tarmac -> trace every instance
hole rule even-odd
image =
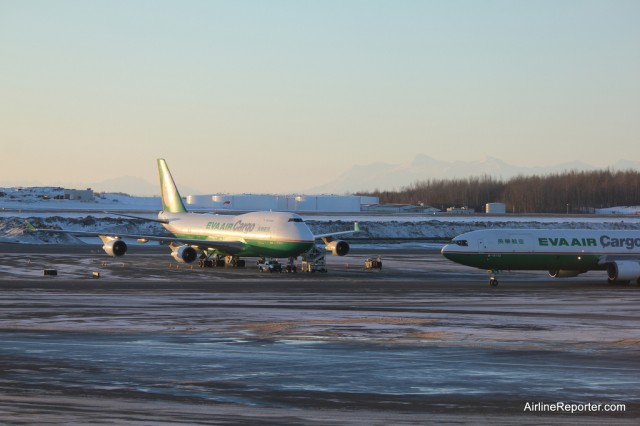
[[[54,246],[0,245],[0,422],[7,424],[308,424],[312,425],[461,424],[638,424],[640,410],[640,287],[607,285],[605,273],[593,272],[577,278],[553,279],[542,273],[506,273],[497,288],[489,288],[487,273],[450,263],[435,250],[386,245],[356,249],[346,257],[328,257],[328,273],[260,273],[250,258],[245,269],[202,268],[176,264],[165,247],[130,247],[130,253],[114,260],[95,246]],[[383,270],[364,270],[364,259],[382,255]],[[55,276],[44,276],[44,269],[57,271]]]

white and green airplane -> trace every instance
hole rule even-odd
[[[349,243],[334,238],[338,235],[353,233],[359,230],[357,222],[353,230],[319,235],[314,235],[300,216],[294,213],[265,211],[234,215],[201,214],[188,212],[179,193],[172,176],[164,159],[157,159],[163,210],[159,212],[158,219],[143,219],[161,223],[174,237],[150,235],[116,234],[44,229],[36,230],[71,234],[86,237],[99,237],[104,243],[103,248],[106,253],[116,257],[123,256],[129,248],[123,239],[134,239],[140,242],[157,241],[171,246],[173,258],[181,263],[192,263],[198,258],[198,251],[207,256],[231,256],[236,259],[240,257],[283,258],[295,258],[315,248],[315,239],[322,239],[325,244],[325,249],[335,255],[344,256],[349,252]]]
[[[548,230],[526,229],[489,229],[469,232],[458,236],[442,248],[441,253],[448,259],[461,264],[487,270],[491,273],[490,285],[497,286],[498,281],[494,274],[502,270],[548,270],[551,277],[573,277],[591,270],[607,271],[609,283],[621,283],[636,280],[640,285],[640,231],[604,230]]]

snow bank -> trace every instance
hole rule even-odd
[[[383,239],[392,240],[429,240],[446,241],[457,235],[474,230],[491,228],[585,229],[640,229],[640,219],[632,218],[623,220],[600,218],[574,218],[570,220],[563,218],[547,218],[543,221],[531,217],[527,218],[518,217],[513,220],[503,216],[499,217],[448,218],[413,220],[405,220],[407,218],[375,217],[358,217],[361,232],[345,237],[349,240]],[[78,217],[74,214],[70,217],[58,215],[46,217],[34,216],[25,218],[36,228],[49,229],[60,229],[89,232],[100,232],[115,234],[169,235],[160,224],[143,220],[119,217],[98,217],[91,215]],[[85,241],[69,235],[43,232],[36,233],[28,232],[24,217],[13,216],[0,219],[0,242],[40,244],[77,244]],[[332,216],[307,218],[306,223],[316,235],[353,229],[353,217],[344,218]],[[99,240],[95,238],[95,243],[100,244]]]
[[[64,189],[60,187],[30,187],[26,188],[0,188],[0,210],[42,210],[46,211],[57,210],[75,210],[88,211],[95,210],[99,211],[106,210],[116,211],[121,210],[144,210],[157,211],[161,209],[161,202],[159,197],[133,197],[125,194],[103,193],[96,193],[94,201],[64,200]]]
[[[368,220],[360,222],[360,233],[348,237],[349,240],[356,239],[420,239],[447,240],[463,233],[475,230],[492,228],[501,229],[623,229],[635,230],[640,229],[640,219],[626,220],[608,220],[604,218],[585,220],[576,219],[568,221],[564,218],[548,219],[544,221],[530,218],[518,218],[512,221],[504,217],[498,218],[477,218],[462,220],[448,220],[443,218],[436,220],[408,221],[399,220],[381,221]],[[343,220],[322,221],[306,220],[307,223],[314,233],[327,233],[349,229],[353,226],[351,222]]]
[[[88,232],[101,232],[115,234],[169,235],[165,229],[158,223],[145,221],[140,219],[134,219],[115,217],[104,217],[98,218],[90,215],[83,217],[65,217],[61,216],[39,217],[29,217],[25,219],[21,217],[8,217],[0,220],[0,242],[36,244],[81,244],[85,241],[71,235],[45,232],[29,232],[26,224],[27,221],[36,228],[43,229],[59,229]],[[95,243],[100,245],[100,240],[96,238]]]

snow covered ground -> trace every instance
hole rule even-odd
[[[82,242],[73,236],[26,232],[25,219],[38,228],[48,228],[111,233],[150,234],[167,235],[160,224],[111,215],[105,212],[133,212],[140,216],[154,218],[160,208],[160,199],[156,197],[132,197],[120,194],[102,194],[93,202],[85,202],[55,199],[55,197],[62,194],[62,188],[0,188],[0,242],[69,244]],[[361,232],[350,236],[349,240],[377,239],[394,240],[428,240],[445,241],[457,235],[477,229],[499,228],[606,229],[640,229],[640,215],[622,215],[618,212],[637,213],[640,207],[620,207],[607,210],[618,214],[571,216],[567,215],[541,216],[501,215],[497,216],[473,215],[373,214],[366,213],[337,215],[325,214],[306,214],[302,215],[314,233],[319,234],[351,229],[355,221],[360,223]]]
[[[124,194],[96,193],[95,201],[87,202],[74,200],[56,199],[64,196],[64,189],[59,187],[29,187],[27,188],[0,188],[0,210],[19,210],[40,211],[63,210],[97,211],[108,210],[112,211],[127,210],[159,210],[161,203],[159,197],[134,197]]]

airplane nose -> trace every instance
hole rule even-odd
[[[452,245],[448,244],[444,246],[443,247],[441,250],[441,254],[446,258],[450,260],[451,260],[450,256],[452,249],[451,251],[451,246]]]

